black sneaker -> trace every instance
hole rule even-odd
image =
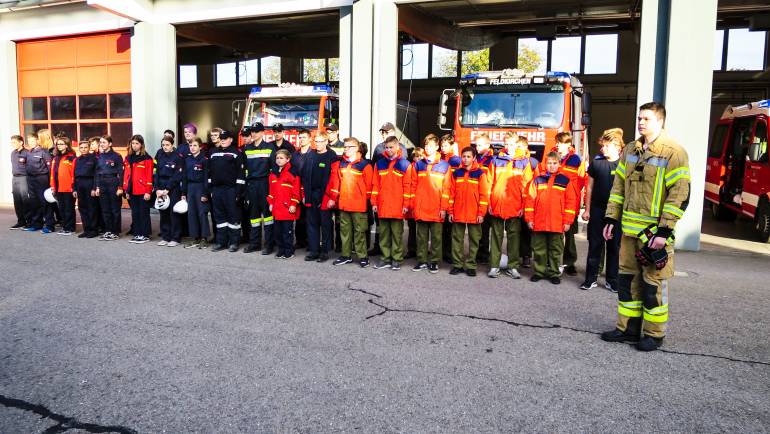
[[[530,279],[531,282],[537,282],[543,279],[543,277],[538,275],[532,275]]]
[[[605,285],[604,285],[606,289],[613,293],[617,293],[618,292],[616,284],[611,283],[609,282],[605,282]]]
[[[549,278],[550,283],[557,285],[561,283],[561,281],[560,277],[556,276]]]
[[[79,238],[86,238],[88,235],[88,233],[84,232],[80,234],[76,237]]]
[[[472,277],[476,277],[477,273],[475,269],[469,269],[465,271],[467,276]]]
[[[603,332],[600,336],[601,339],[608,342],[627,342],[634,343],[639,342],[639,336],[635,334],[628,334],[616,328],[612,330],[607,332]]]
[[[267,256],[268,255],[272,254],[274,250],[272,247],[266,247],[261,251],[261,255]]]
[[[662,344],[664,338],[657,338],[645,335],[641,339],[635,347],[640,351],[648,352],[657,350]]]
[[[243,251],[245,253],[252,253],[260,250],[259,246],[258,246],[250,244],[246,246]]]
[[[13,230],[18,230],[22,229],[25,225],[21,224],[22,223],[18,223],[16,224],[15,224],[8,229]]]
[[[290,259],[294,257],[295,256],[294,253],[284,253],[283,258],[284,259]]]
[[[312,261],[316,261],[319,259],[319,255],[315,253],[310,253],[304,257],[304,261],[310,262]]]
[[[317,262],[321,263],[325,262],[329,259],[329,255],[326,253],[321,253],[318,258],[317,261]]]
[[[400,270],[401,269],[401,265],[400,262],[396,261],[392,261],[391,264],[391,270],[396,271]]]
[[[369,261],[368,256],[367,258],[363,258],[358,261],[359,264],[361,268],[367,268],[369,265]]]
[[[339,256],[334,262],[333,260],[333,265],[338,266],[340,265],[344,265],[352,262],[352,258],[347,256]]]
[[[438,264],[434,262],[429,265],[428,269],[431,274],[435,274],[439,272],[439,268]]]
[[[582,283],[579,288],[582,290],[587,290],[592,289],[597,287],[598,285],[596,281],[591,282],[587,281],[586,281]]]
[[[428,269],[428,264],[426,263],[417,263],[412,269],[414,272],[426,270]]]
[[[374,262],[373,267],[375,269],[391,268],[392,267],[391,263],[387,261],[383,261],[382,259],[379,259]]]
[[[571,266],[566,266],[564,269],[564,273],[568,275],[569,276],[575,276],[577,275],[577,271],[575,266],[573,265],[569,265]]]
[[[457,267],[452,267],[449,273],[451,275],[457,275],[462,273],[465,271],[461,268]]]
[[[211,249],[212,252],[217,252],[222,251],[227,249],[227,246],[223,244],[215,244]]]
[[[285,259],[284,253],[280,252],[275,255],[275,259]]]

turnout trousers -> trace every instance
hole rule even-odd
[[[640,239],[623,235],[620,244],[618,287],[618,305],[617,328],[629,334],[637,334],[641,331],[645,335],[657,338],[664,338],[668,318],[668,280],[674,275],[674,248],[668,244],[665,248],[669,258],[663,269],[657,270],[654,265],[641,266],[636,259],[635,253],[645,244]]]

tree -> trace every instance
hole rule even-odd
[[[541,66],[543,60],[538,52],[529,46],[524,45],[520,47],[517,60],[518,68],[526,73],[535,73]]]
[[[461,75],[471,74],[470,73],[489,70],[489,48],[476,51],[466,51],[462,52]]]
[[[321,83],[326,82],[325,59],[321,58],[322,59],[303,59],[303,82],[314,83]]]

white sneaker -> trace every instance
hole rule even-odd
[[[497,278],[500,274],[500,269],[498,268],[491,268],[487,274],[488,277],[491,278]]]
[[[506,275],[514,279],[519,279],[522,277],[521,276],[517,269],[513,268],[510,268],[505,271],[505,273]]]
[[[173,241],[169,241],[167,244],[168,247],[175,247],[180,244],[176,241],[172,240]]]
[[[141,236],[137,236],[135,241],[133,241],[134,243],[141,244],[145,243],[149,241],[149,238],[147,237]]]
[[[166,246],[170,243],[164,240],[162,240],[157,243],[158,246]]]

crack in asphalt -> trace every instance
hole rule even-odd
[[[365,317],[364,321],[377,317],[382,316],[390,312],[396,313],[419,314],[440,316],[454,318],[463,318],[467,319],[501,323],[512,326],[539,329],[559,329],[582,333],[597,335],[601,335],[601,332],[565,326],[558,324],[536,324],[524,323],[497,318],[485,317],[475,315],[450,313],[412,309],[402,309],[390,307],[372,298],[366,301],[382,310],[379,312]],[[697,356],[717,359],[753,365],[757,365],[770,366],[770,362],[747,359],[742,359],[705,353],[687,352],[661,348],[657,350],[664,353],[688,356]],[[382,300],[382,296],[373,292],[360,288],[354,288],[350,282],[347,286],[348,290],[365,294],[374,297]],[[629,344],[630,347],[636,344]]]
[[[55,413],[44,406],[39,404],[34,404],[27,401],[7,397],[4,395],[0,394],[0,404],[6,407],[19,409],[37,414],[42,418],[50,419],[58,423],[46,429],[43,434],[63,433],[69,430],[77,429],[92,433],[108,433],[137,434],[137,431],[123,426],[115,425],[102,425],[82,422],[75,418]]]

